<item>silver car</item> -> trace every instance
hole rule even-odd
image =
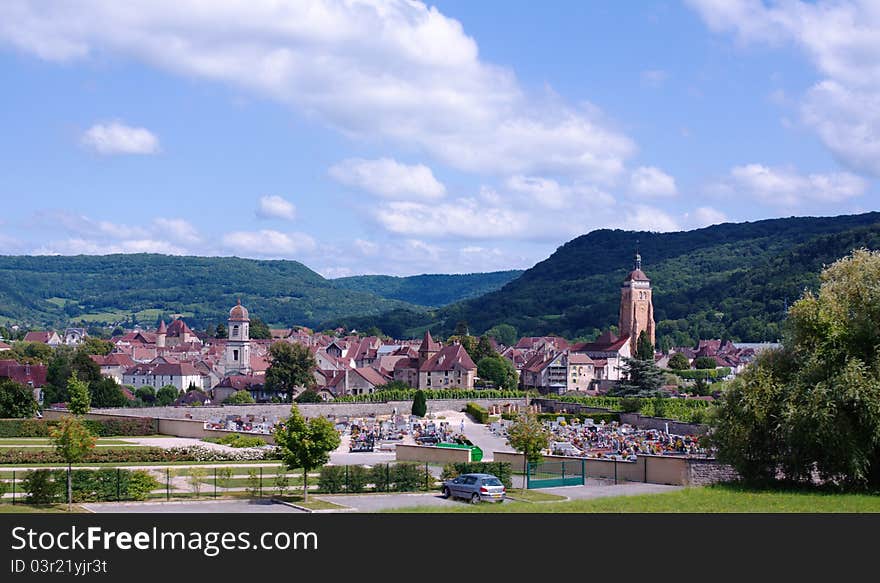
[[[506,490],[503,484],[496,476],[489,474],[464,474],[453,479],[443,482],[442,494],[444,498],[460,498],[467,499],[473,504],[483,501],[503,502],[506,495]]]

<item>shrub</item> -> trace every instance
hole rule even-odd
[[[472,402],[468,402],[466,406],[466,412],[474,418],[478,422],[482,424],[488,423],[489,417],[488,410],[477,404]]]
[[[129,475],[128,486],[128,499],[133,500],[145,500],[153,489],[157,489],[161,484],[148,472],[144,470],[136,470],[134,471],[128,471]]]
[[[63,477],[61,481],[57,480],[53,470],[31,470],[26,473],[21,486],[26,494],[26,502],[34,504],[50,504],[59,500],[65,483]]]
[[[187,461],[208,462],[231,461],[252,461],[278,459],[276,450],[265,448],[244,448],[228,451],[200,446],[188,446],[165,449],[156,447],[119,449],[105,448],[94,448],[83,458],[82,463],[106,463],[137,462],[142,463]],[[21,464],[65,463],[62,457],[52,450],[29,451],[27,447],[0,451],[0,464]]]
[[[9,488],[9,483],[3,480],[0,480],[0,498],[1,498],[9,491],[10,487]]]
[[[620,407],[623,412],[630,413],[638,413],[641,409],[643,404],[641,399],[634,397],[625,397],[620,399]]]
[[[244,448],[259,447],[267,445],[266,440],[258,436],[245,435],[238,433],[232,433],[220,437],[212,438],[206,438],[202,441],[205,441],[225,445],[236,448]]]
[[[370,481],[374,484],[374,489],[377,491],[388,491],[392,482],[390,468],[388,464],[376,464],[371,468],[369,476]]]
[[[441,475],[442,480],[450,479],[463,474],[472,473],[485,473],[495,475],[508,489],[512,488],[512,471],[511,464],[506,462],[477,462],[465,463],[446,464]]]
[[[365,491],[368,482],[370,478],[370,472],[364,466],[358,465],[347,466],[348,473],[347,480],[347,491],[349,492],[356,493]]]
[[[413,403],[411,413],[416,416],[420,417],[424,417],[426,415],[427,411],[426,395],[424,390],[419,389],[415,394],[413,398]]]
[[[345,466],[331,466],[327,465],[322,467],[318,481],[319,486],[322,491],[328,493],[338,493],[342,491],[345,483]]]
[[[158,420],[144,417],[133,417],[125,419],[105,419],[99,420],[87,419],[83,422],[92,434],[100,437],[123,436],[133,436],[154,435],[158,433]],[[59,420],[33,419],[0,419],[0,437],[50,437],[50,427],[58,425]]]
[[[159,482],[147,472],[142,470],[127,470],[115,468],[106,468],[97,470],[84,470],[76,469],[71,472],[72,498],[74,502],[88,502],[120,500],[144,500],[150,492],[160,486]],[[54,473],[54,477],[57,482],[62,483],[66,480],[66,473],[63,469]]]
[[[419,490],[425,488],[425,469],[421,464],[407,463],[399,463],[394,465],[391,472],[391,476],[394,483],[394,489],[401,492]]]
[[[223,404],[231,405],[236,404],[250,404],[255,402],[251,394],[246,390],[239,390],[234,393],[228,397],[223,401]]]

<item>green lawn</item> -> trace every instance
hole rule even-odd
[[[219,488],[225,487],[229,488],[244,487],[250,487],[250,482],[247,476],[242,476],[230,478],[225,484],[218,476],[217,484]],[[274,488],[275,473],[264,473],[262,481],[264,491]],[[288,474],[288,486],[302,486],[302,473],[298,474]],[[201,482],[213,488],[214,483],[214,479],[213,475],[207,475]],[[310,483],[317,483],[317,475],[313,479],[310,475]]]
[[[67,513],[67,504],[37,505],[13,504],[6,502],[0,504],[0,514],[20,514],[43,513]],[[75,513],[82,513],[86,511],[79,506],[74,504],[70,510]]]
[[[280,499],[312,510],[332,510],[345,509],[346,507],[327,501],[312,497],[311,496],[307,502],[302,502],[302,496],[285,496]]]
[[[812,513],[833,512],[866,513],[880,512],[880,494],[843,494],[814,491],[787,491],[751,490],[732,485],[715,485],[717,486],[687,488],[668,493],[543,503],[538,507],[532,504],[515,502],[501,505],[451,505],[440,507],[406,508],[393,512],[499,512],[506,513],[529,512],[554,513],[679,513],[683,512],[706,513],[778,513],[795,512]]]
[[[507,496],[518,501],[535,502],[553,502],[566,500],[566,497],[547,493],[535,489],[531,490],[512,489],[507,491]]]

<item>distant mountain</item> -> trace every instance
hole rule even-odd
[[[404,277],[373,275],[345,277],[331,280],[332,284],[343,289],[372,293],[383,298],[398,300],[422,306],[439,307],[463,300],[477,297],[498,289],[523,273],[520,269],[485,273],[459,274],[448,275],[428,274]]]
[[[379,316],[342,319],[339,323],[362,327],[374,324],[391,334],[413,335],[426,328],[439,335],[450,334],[457,322],[465,320],[474,334],[501,323],[513,324],[521,335],[557,334],[572,338],[592,338],[602,329],[617,324],[620,286],[632,263],[637,241],[643,260],[643,268],[652,281],[658,335],[671,344],[689,344],[699,338],[728,337],[745,341],[777,340],[786,306],[797,300],[805,287],[815,288],[820,267],[860,247],[880,248],[880,212],[834,217],[801,217],[724,224],[691,231],[667,233],[597,230],[568,242],[549,257],[498,290],[476,298],[428,312],[399,308]]]
[[[273,325],[314,325],[324,320],[353,314],[364,315],[377,314],[397,308],[420,310],[418,306],[364,292],[341,289],[300,263],[293,261],[262,261],[229,257],[187,257],[144,254],[98,256],[0,256],[0,324],[10,321],[34,326],[63,325],[72,322],[107,324],[136,321],[152,325],[160,315],[183,314],[193,326],[205,326],[223,321],[239,296],[253,316]]]

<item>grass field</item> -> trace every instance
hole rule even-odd
[[[550,502],[567,500],[564,496],[546,493],[539,490],[530,490],[512,489],[507,492],[508,497],[516,500],[530,502]]]
[[[31,505],[17,504],[13,505],[9,503],[0,503],[0,514],[24,514],[47,513],[67,513],[67,504],[38,505]],[[86,511],[79,506],[74,504],[71,509],[71,512],[78,513],[82,513]]]
[[[880,494],[843,494],[814,491],[786,491],[752,490],[732,485],[717,485],[708,487],[687,488],[668,493],[543,503],[539,506],[526,503],[515,503],[500,505],[451,505],[447,506],[401,509],[393,512],[497,512],[506,513],[529,512],[552,513],[788,513],[822,513],[826,512],[871,513],[880,512]]]
[[[0,438],[0,447],[23,446],[46,446],[51,447],[52,443],[50,438],[41,438]],[[124,445],[131,446],[138,445],[115,438],[97,438],[96,445]]]

